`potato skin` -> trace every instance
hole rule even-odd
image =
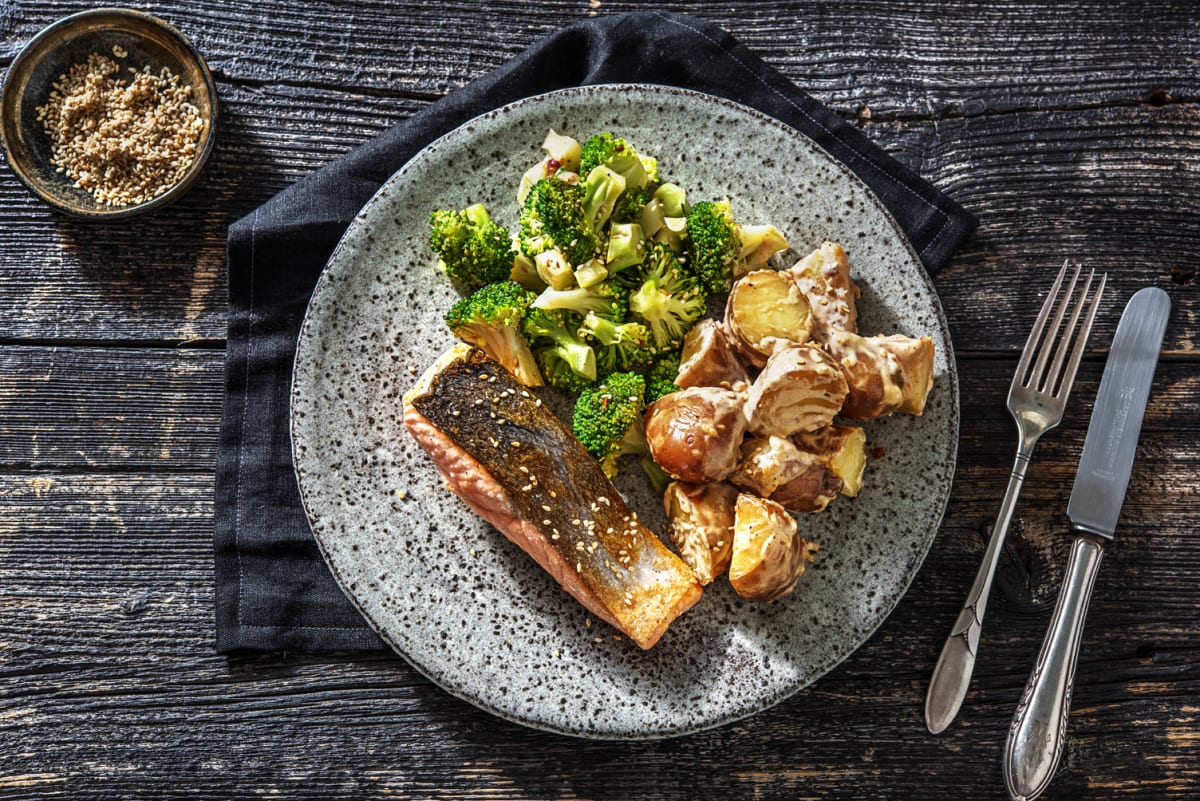
[[[730,343],[722,325],[713,319],[703,319],[689,331],[684,340],[676,383],[679,387],[706,386],[722,387],[740,391],[749,385],[749,375]]]
[[[804,471],[790,481],[780,486],[769,496],[769,500],[775,501],[792,513],[813,513],[822,511],[842,492],[843,482],[830,468],[826,462],[810,454],[804,454],[808,459]]]
[[[743,598],[772,602],[786,595],[792,591],[817,547],[800,537],[795,519],[778,503],[747,494],[741,494],[736,498],[733,553],[729,570],[729,580],[735,591]]]
[[[682,559],[692,569],[701,585],[707,585],[727,570],[732,552],[737,489],[728,483],[692,484],[676,481],[669,485],[664,495],[664,506],[668,519],[668,533]]]
[[[721,481],[735,469],[746,426],[746,420],[743,412],[744,396],[727,389],[712,387],[689,387],[662,397],[649,406],[644,417],[646,441],[651,457],[669,475],[676,480],[699,484]]]
[[[847,379],[849,391],[840,415],[849,419],[871,419],[899,412],[920,415],[932,385],[934,345],[928,337],[914,339],[900,335],[865,337],[842,331],[834,331],[826,342],[830,353],[840,364]]]
[[[810,304],[789,273],[766,269],[748,273],[733,283],[726,306],[725,324],[731,343],[751,365],[761,368],[774,352],[782,348],[807,342],[812,328]]]
[[[816,455],[842,483],[841,494],[855,498],[862,489],[866,460],[866,438],[864,429],[856,426],[832,425],[816,431],[794,435],[793,441],[800,449]]]

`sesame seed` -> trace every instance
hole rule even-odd
[[[121,207],[146,202],[166,192],[180,181],[198,157],[198,142],[206,126],[196,106],[190,102],[192,87],[179,83],[179,78],[164,66],[156,75],[147,64],[141,71],[128,67],[132,77],[120,79],[121,65],[104,55],[92,52],[85,61],[75,64],[54,83],[45,105],[36,108],[36,115],[51,143],[51,164],[73,181],[73,185],[90,193],[99,205]],[[112,52],[120,59],[128,54],[117,45]]]

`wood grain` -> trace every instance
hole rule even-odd
[[[755,718],[694,736],[652,743],[591,743],[533,731],[498,720],[439,690],[395,656],[277,654],[226,659],[213,654],[212,492],[223,379],[226,227],[272,195],[572,21],[637,6],[604,0],[469,3],[165,0],[149,8],[189,34],[213,66],[226,115],[214,158],[185,200],[153,217],[118,226],[85,226],[50,214],[0,167],[0,798],[190,799],[277,796],[300,799],[424,798],[497,799],[1002,799],[1000,756],[1009,719],[1045,629],[1066,560],[1065,506],[1107,347],[1123,301],[1144,285],[1167,288],[1174,308],[1116,541],[1104,561],[1085,633],[1066,757],[1046,799],[1193,799],[1200,795],[1200,589],[1200,540],[1195,535],[1200,463],[1200,370],[1198,303],[1200,156],[1195,148],[1200,71],[1194,52],[1200,21],[1192,2],[1061,4],[1021,0],[988,3],[858,0],[834,5],[741,1],[656,4],[711,19],[978,215],[980,231],[936,281],[957,348],[963,427],[952,499],[936,541],[904,601],[866,645],[811,688]],[[933,660],[963,598],[1007,480],[1015,435],[1002,403],[1017,353],[1054,272],[1067,256],[1109,273],[1112,288],[1062,426],[1039,443],[999,572],[974,683],[959,721],[939,739],[925,733],[920,710]],[[18,0],[0,6],[0,68],[43,24],[89,6],[74,0]]]
[[[378,796],[493,798],[830,798],[853,786],[858,798],[933,797],[911,789],[916,777],[927,791],[950,779],[962,798],[999,798],[999,752],[1007,722],[1048,617],[1067,552],[1061,510],[1087,421],[1078,407],[1040,447],[1018,515],[965,715],[946,738],[926,735],[919,712],[932,660],[979,557],[1012,452],[1012,425],[997,401],[1010,379],[1010,360],[973,360],[962,365],[963,408],[973,410],[964,430],[953,497],[942,531],[911,591],[879,633],[844,665],[795,698],[749,721],[688,738],[650,744],[588,744],[499,722],[438,690],[395,658],[273,656],[224,660],[211,653],[211,473],[159,470],[158,443],[146,441],[124,457],[94,446],[86,463],[66,452],[66,444],[144,438],[147,417],[170,420],[192,403],[180,395],[181,361],[207,384],[220,377],[218,353],[106,350],[92,389],[77,380],[98,349],[41,349],[32,363],[49,373],[22,385],[23,404],[65,421],[87,415],[125,427],[84,435],[67,424],[49,436],[37,472],[0,474],[0,739],[0,789],[19,797],[74,797],[83,786],[103,798],[223,797],[273,791],[302,799]],[[1105,564],[1085,638],[1068,765],[1049,798],[1066,798],[1147,780],[1165,798],[1184,797],[1197,778],[1196,679],[1190,667],[1200,655],[1191,591],[1200,560],[1200,540],[1186,536],[1197,468],[1197,379],[1189,364],[1166,363],[1157,378],[1121,535]],[[1085,364],[1076,392],[1094,394],[1100,364]],[[190,409],[191,425],[211,433],[218,410]],[[116,393],[128,385],[141,411],[121,419],[110,412],[128,403]],[[1150,766],[1112,756],[1133,748],[1159,756]],[[161,445],[179,445],[180,438],[163,431]]]

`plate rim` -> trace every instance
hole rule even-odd
[[[582,84],[527,96],[474,116],[426,144],[389,175],[352,218],[323,267],[310,296],[297,336],[289,388],[289,440],[293,473],[304,513],[321,556],[343,594],[390,649],[441,691],[504,720],[536,730],[588,740],[613,741],[653,741],[688,736],[744,720],[767,711],[819,681],[856,653],[875,636],[906,596],[935,543],[948,508],[957,469],[961,422],[959,379],[950,328],[932,277],[900,224],[868,184],[812,137],[763,111],[724,97],[666,84],[631,82]],[[786,135],[799,137],[851,182],[858,185],[897,236],[916,266],[921,285],[931,299],[938,330],[944,334],[947,388],[953,402],[948,404],[952,434],[946,475],[947,491],[940,497],[932,533],[901,579],[894,601],[864,633],[859,642],[808,677],[761,698],[761,702],[750,709],[723,715],[705,722],[680,728],[663,727],[633,732],[605,732],[572,730],[514,714],[456,689],[407,654],[370,615],[348,587],[333,561],[317,528],[317,516],[312,511],[297,462],[300,447],[295,410],[299,387],[297,376],[304,341],[312,326],[314,301],[326,286],[330,268],[365,224],[368,211],[388,195],[395,180],[409,171],[422,155],[479,122],[506,114],[520,107],[548,102],[557,96],[632,90],[658,92],[725,106],[781,129]]]

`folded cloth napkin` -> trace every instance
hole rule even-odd
[[[525,97],[577,85],[628,82],[667,84],[719,96],[756,108],[808,135],[862,179],[893,214],[931,274],[946,264],[976,225],[966,211],[875,146],[859,131],[811,98],[720,29],[694,17],[650,11],[591,18],[559,30],[500,68],[440,100],[355,151],[298,182],[231,227],[228,240],[229,321],[224,405],[216,475],[215,528],[217,647],[223,653],[244,650],[373,650],[385,647],[337,586],[321,557],[301,505],[291,462],[288,418],[291,372],[297,334],[311,293],[327,258],[358,211],[390,176],[431,141],[480,114]]]

